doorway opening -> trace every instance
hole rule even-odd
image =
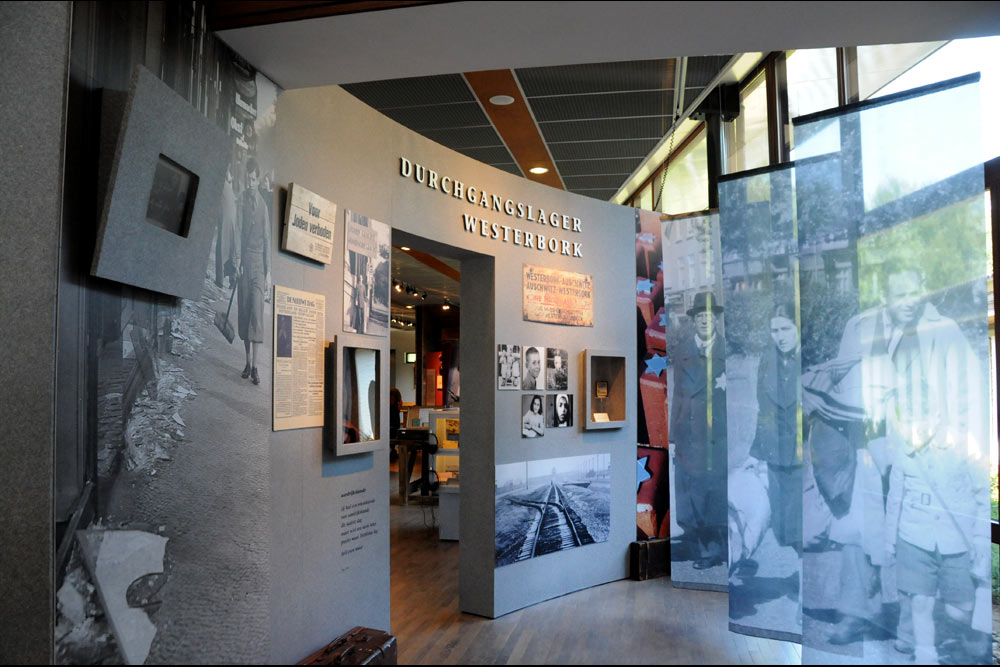
[[[472,442],[493,443],[479,433],[488,423],[492,437],[492,420],[467,420],[466,408],[492,406],[492,373],[487,377],[478,366],[492,367],[493,315],[493,258],[394,229],[392,240],[390,302],[390,541],[392,630],[399,642],[416,641],[429,631],[424,627],[427,617],[459,617],[461,508],[462,482],[469,482],[467,472],[483,466],[483,454],[463,445]]]

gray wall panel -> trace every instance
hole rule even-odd
[[[47,663],[52,661],[53,573],[53,494],[55,323],[62,178],[65,95],[67,77],[70,5],[60,3],[3,3],[0,7],[0,42],[6,67],[0,68],[0,90],[6,91],[0,103],[0,188],[0,214],[4,240],[0,247],[0,301],[3,305],[0,334],[8,353],[0,367],[0,421],[3,425],[0,483],[6,496],[0,526],[3,544],[0,554],[0,624],[3,628],[0,655],[6,663]]]
[[[492,282],[488,260],[463,257],[463,321],[470,323],[462,330],[463,394],[461,603],[463,610],[493,617],[539,601],[626,576],[626,546],[634,537],[635,424],[616,431],[584,433],[577,426],[530,443],[520,438],[520,393],[495,391],[495,343],[558,345],[571,351],[570,386],[579,393],[579,353],[586,348],[621,349],[634,369],[634,262],[634,211],[538,185],[474,162],[409,131],[369,109],[338,88],[286,91],[279,100],[278,185],[300,182],[344,208],[355,209],[405,232],[493,258]],[[494,464],[611,451],[613,468],[612,531],[609,541],[523,562],[493,571],[493,486]],[[595,328],[566,327],[521,321],[521,270],[525,263],[591,274],[595,283]],[[565,232],[486,210],[400,176],[400,156],[492,193],[583,219],[581,235]],[[470,234],[462,226],[462,213],[583,243],[583,259],[564,257]],[[370,613],[388,598],[388,582],[374,563],[364,581],[353,582],[368,594],[350,598],[356,616]],[[275,542],[273,601],[283,597],[278,581],[313,577],[308,564],[303,574],[283,574],[278,550],[293,548]],[[338,489],[357,483],[374,484],[386,475],[377,457],[373,471],[336,479]],[[333,264],[325,269],[308,267],[334,293],[341,293],[342,269]],[[330,334],[340,327],[339,315],[332,302],[328,304]],[[272,449],[301,436],[274,434]],[[627,379],[628,400],[634,404],[634,378]],[[488,308],[490,283],[495,284],[492,313]],[[280,636],[285,621],[275,618],[275,636]],[[335,558],[324,570],[337,572]],[[318,517],[317,510],[307,506],[303,512]],[[388,491],[379,500],[388,509]],[[342,229],[338,227],[338,246],[342,248]],[[275,650],[274,659],[291,658]]]

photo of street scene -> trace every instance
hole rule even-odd
[[[496,566],[500,567],[538,556],[594,543],[607,541],[610,528],[610,453],[598,454],[506,464],[496,466],[495,541]]]

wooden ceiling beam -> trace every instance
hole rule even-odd
[[[562,190],[566,189],[514,74],[511,69],[466,72],[464,76],[474,94],[499,135],[524,174],[526,178]],[[497,105],[490,102],[490,98],[497,95],[507,95],[514,99],[513,103],[506,105]],[[530,173],[530,168],[543,167],[549,170],[543,174]]]

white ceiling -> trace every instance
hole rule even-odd
[[[1000,1],[959,2],[456,2],[353,14],[222,31],[218,35],[257,68],[285,89],[426,75],[509,68],[837,46],[928,41],[1000,34]]]

